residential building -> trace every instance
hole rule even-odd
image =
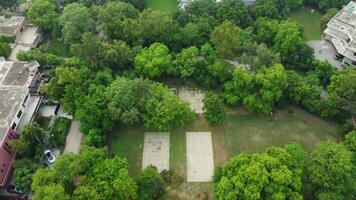
[[[39,64],[35,61],[31,62],[7,61],[3,58],[0,58],[0,188],[7,186],[12,173],[12,164],[15,158],[15,153],[11,148],[9,141],[18,137],[22,130],[24,125],[32,121],[34,114],[38,108],[42,99],[39,90],[42,81],[38,71]]]
[[[179,4],[180,7],[184,9],[189,3],[193,1],[194,0],[179,0],[180,3]],[[257,0],[243,0],[244,3],[249,6],[253,5]],[[220,2],[223,0],[216,0],[216,2]]]
[[[14,16],[10,18],[5,18],[4,16],[0,16],[0,35],[5,35],[9,36],[13,35],[17,38],[16,39],[14,43],[10,44],[12,48],[12,53],[9,57],[9,60],[13,60],[16,61],[16,54],[20,51],[27,51],[33,48],[37,47],[38,44],[41,38],[39,33],[38,31],[38,27],[34,26],[33,26],[27,22],[26,18],[21,16]]]
[[[324,31],[325,35],[325,39],[331,42],[335,48],[338,54],[338,57],[342,58],[342,64],[355,65],[356,67],[356,2],[351,1],[342,9],[328,22],[327,27]]]

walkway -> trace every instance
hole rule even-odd
[[[78,121],[72,121],[69,132],[66,139],[66,143],[64,151],[64,153],[68,153],[71,152],[75,154],[78,154],[80,150],[81,146],[81,142],[83,135],[84,134],[79,131],[80,126],[80,122]]]

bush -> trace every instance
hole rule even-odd
[[[6,58],[10,56],[11,54],[11,50],[12,52],[10,45],[5,42],[0,41],[0,56],[2,56]]]
[[[68,119],[63,117],[58,117],[60,118],[57,118],[54,124],[51,128],[50,130],[51,138],[50,137],[49,145],[53,147],[57,147],[64,146],[65,144],[66,137],[68,133],[71,122],[72,121]]]
[[[107,138],[100,130],[96,129],[91,129],[87,135],[86,133],[85,139],[84,141],[86,145],[91,146],[97,147],[101,147],[105,146],[107,142]]]
[[[32,181],[32,174],[36,172],[40,167],[38,164],[33,161],[29,159],[25,158],[26,159],[19,159],[14,162],[14,166],[15,170],[14,171],[14,179],[15,183],[19,188],[25,192],[29,192],[30,190],[31,185]]]
[[[158,170],[154,167],[150,166],[143,170],[138,177],[137,181],[138,189],[138,199],[141,200],[150,200],[152,199],[157,200],[162,199],[165,194],[165,189],[164,182],[161,176],[157,171]]]
[[[166,185],[176,187],[180,186],[180,185],[183,181],[184,179],[176,173],[174,171],[168,170],[163,170],[161,173],[161,175]]]
[[[61,57],[57,56],[53,54],[48,53],[44,53],[38,50],[38,49],[34,49],[36,50],[33,50],[25,52],[23,51],[19,52],[16,56],[18,60],[25,61],[30,61],[34,60],[38,61],[41,66],[46,67],[52,67],[60,65],[64,63],[66,61]]]
[[[3,35],[1,36],[0,37],[0,41],[7,43],[10,43],[15,42],[16,38],[16,36],[14,35]]]
[[[223,101],[218,95],[213,93],[214,92],[209,92],[205,94],[204,101],[203,99],[204,105],[203,109],[204,111],[204,115],[205,119],[209,122],[209,124],[213,126],[217,126],[221,125],[224,121],[226,116],[227,109],[225,107],[223,103]]]

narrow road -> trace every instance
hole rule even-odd
[[[66,142],[65,146],[64,153],[67,153],[71,152],[75,154],[78,154],[80,150],[81,146],[81,142],[83,135],[84,134],[79,131],[80,126],[80,122],[78,121],[72,121],[70,128],[70,130],[66,138]]]

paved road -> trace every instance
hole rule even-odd
[[[72,121],[69,132],[66,139],[66,143],[64,151],[64,153],[68,153],[71,152],[75,154],[78,154],[80,150],[82,137],[83,137],[83,133],[79,132],[80,122],[76,121]]]

